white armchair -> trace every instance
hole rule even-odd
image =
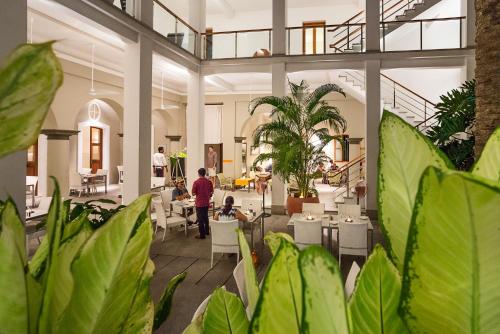
[[[294,227],[294,240],[296,244],[299,249],[303,249],[311,245],[322,245],[322,220],[320,219],[308,220],[304,218],[300,218],[295,220]]]
[[[349,299],[353,291],[354,291],[356,279],[360,271],[360,268],[356,261],[353,261],[352,265],[348,274],[345,285],[345,295],[347,299]]]
[[[340,218],[339,220],[343,220],[342,217],[347,217],[349,216],[354,218],[362,216],[361,215],[361,209],[360,205],[356,204],[339,204],[338,207],[338,214]]]
[[[165,211],[160,201],[153,201],[153,205],[156,215],[156,222],[155,235],[158,230],[158,227],[162,227],[164,231],[162,241],[163,242],[165,238],[167,228],[171,228],[185,224],[185,218],[178,216],[167,216]]]
[[[306,213],[307,212],[313,215],[323,215],[325,211],[325,203],[303,203],[302,212]]]
[[[338,241],[339,245],[339,267],[341,264],[342,255],[351,255],[362,256],[366,259],[368,254],[367,237],[368,223],[366,222],[360,223],[356,222],[346,223],[348,222],[339,221],[339,237]]]
[[[213,267],[213,261],[214,253],[237,253],[237,262],[239,262],[239,245],[238,236],[236,230],[238,227],[238,220],[224,221],[220,221],[210,220],[211,234],[212,245],[211,256],[211,267]]]

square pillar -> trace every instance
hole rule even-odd
[[[129,204],[141,194],[149,193],[151,188],[152,162],[151,152],[152,94],[152,52],[153,42],[141,34],[137,43],[126,45],[125,50],[124,73],[124,86],[123,161],[124,169],[123,204]]]
[[[186,124],[187,154],[186,165],[187,189],[191,191],[193,182],[198,178],[197,172],[199,168],[204,167],[204,99],[204,76],[200,73],[191,72],[188,83],[188,91],[186,113]]]
[[[272,208],[271,210],[272,214],[285,214],[285,210],[286,190],[284,181],[277,175],[273,172],[272,179]],[[272,67],[272,95],[280,97],[286,95],[286,72],[285,63],[276,63],[271,65]]]
[[[380,38],[383,36],[380,36],[380,2],[372,0],[366,0],[365,4],[366,30],[366,51],[369,52],[369,51],[376,52],[380,51]]]
[[[366,210],[374,214],[377,210],[377,187],[378,167],[377,167],[379,148],[379,126],[382,108],[381,104],[380,69],[380,60],[370,60],[365,62],[365,75],[366,91],[365,114],[365,126],[366,130],[365,137],[366,181],[367,188],[366,199]]]
[[[0,5],[0,36],[0,63],[3,64],[6,57],[12,52],[14,48],[23,43],[26,43],[27,37],[27,0],[1,0]],[[25,215],[26,197],[26,151],[23,151],[10,154],[0,159],[0,169],[3,173],[0,173],[0,200],[6,200],[10,195],[16,203],[21,218],[24,219]]]
[[[47,179],[46,190],[47,196],[52,196],[54,189],[54,182],[46,176],[52,176],[56,178],[58,182],[61,196],[66,198],[69,194],[69,161],[68,157],[70,156],[70,137],[79,133],[78,131],[72,130],[44,129],[40,132],[46,136],[47,146],[46,156],[47,160],[46,175],[42,176],[39,172],[39,177]]]
[[[287,0],[272,0],[272,49],[271,51],[273,55],[286,55],[286,36],[287,14]]]

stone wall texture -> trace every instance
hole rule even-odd
[[[488,138],[495,128],[500,125],[500,53],[499,49],[500,45],[500,0],[475,0],[476,16],[476,69],[475,76],[477,81],[476,92],[476,122],[474,131],[476,145],[475,149],[476,157],[478,157]]]

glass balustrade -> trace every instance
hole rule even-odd
[[[272,29],[259,29],[257,30],[245,30],[239,31],[217,32],[202,35],[202,53],[203,59],[220,59],[235,58],[258,57],[266,57],[271,55]]]

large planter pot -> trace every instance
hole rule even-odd
[[[302,204],[305,203],[318,203],[320,202],[318,197],[310,197],[304,198],[288,196],[287,201],[287,211],[289,216],[292,216],[294,212],[295,213],[301,213],[302,211]]]

